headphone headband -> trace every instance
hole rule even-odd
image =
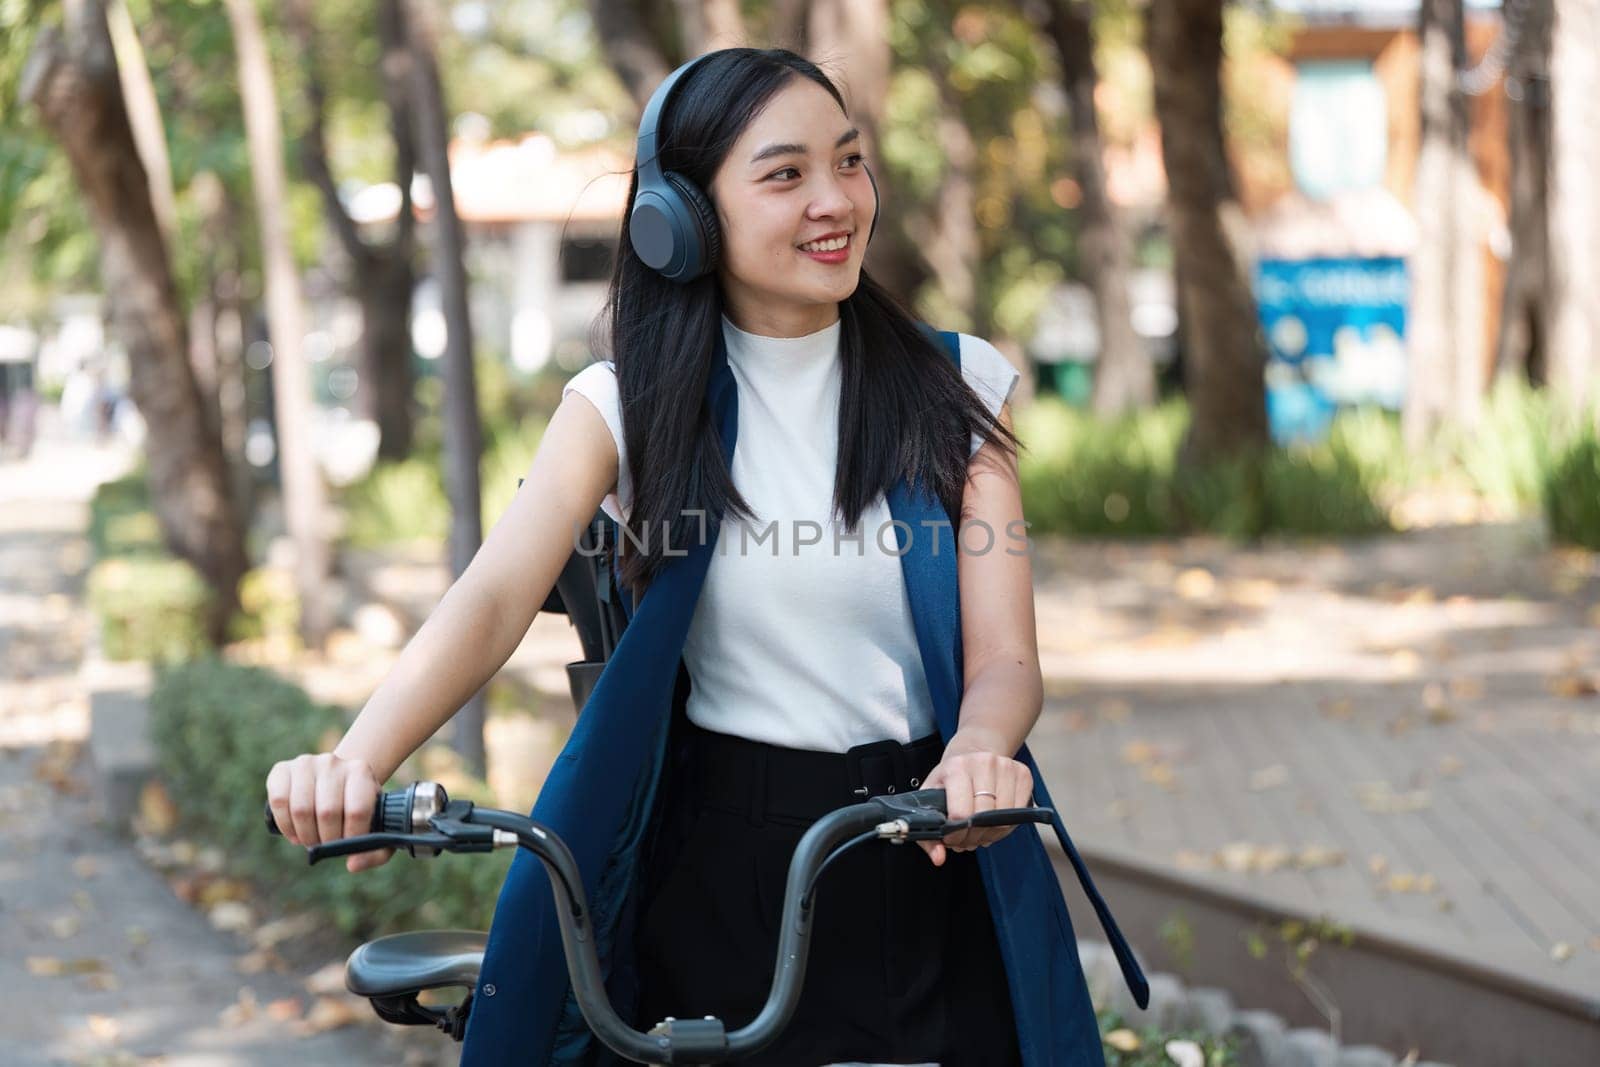
[[[641,188],[648,177],[654,182],[660,182],[662,175],[657,147],[659,122],[675,87],[690,70],[711,53],[706,53],[682,64],[669,74],[654,91],[643,112],[638,130],[636,153],[636,168],[639,172]]]

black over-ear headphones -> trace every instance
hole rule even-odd
[[[669,280],[684,284],[716,268],[721,253],[721,236],[715,209],[704,192],[683,175],[661,169],[658,150],[658,127],[676,84],[700,61],[715,53],[708,53],[684,63],[665,78],[649,100],[639,126],[636,162],[637,186],[629,220],[630,241],[640,260]],[[878,220],[878,197],[876,181],[862,160],[874,193],[874,214],[867,241],[869,245]]]

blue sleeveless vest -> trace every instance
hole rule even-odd
[[[668,734],[687,679],[680,657],[717,538],[711,535],[664,566],[633,610],[631,619],[540,793],[531,817],[563,837],[575,857],[591,901],[599,956],[608,970],[607,990],[626,1019],[636,991],[632,942],[640,853],[650,836],[664,773],[669,773]],[[521,1067],[616,1062],[589,1032],[570,990],[548,877],[538,859],[519,850],[498,900],[460,1062],[467,1067]],[[1036,828],[1026,825],[977,853],[1010,988],[1022,1059],[1027,1067],[1103,1065],[1102,1045],[1061,889]],[[903,572],[923,666],[941,735],[948,743],[956,728],[964,688],[954,532],[940,503],[931,493],[911,492],[902,479],[887,495],[899,542]],[[1137,1004],[1146,1006],[1149,992],[1144,975],[1058,816],[1052,826],[1106,933]],[[706,396],[730,466],[737,435],[737,392],[719,330]],[[1053,806],[1039,769],[1025,745],[1016,757],[1033,772],[1037,803]],[[959,368],[958,335],[944,331],[939,336]]]

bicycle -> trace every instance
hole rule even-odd
[[[947,822],[944,790],[931,789],[875,797],[833,811],[812,824],[796,847],[787,876],[774,978],[762,1010],[749,1024],[730,1033],[714,1015],[692,1020],[667,1017],[647,1031],[636,1030],[619,1016],[608,996],[589,923],[588,904],[575,861],[561,837],[523,815],[451,799],[437,782],[419,782],[378,796],[370,833],[308,847],[308,863],[387,847],[425,858],[445,852],[485,852],[504,847],[524,847],[539,858],[552,882],[563,947],[576,1000],[593,1033],[619,1056],[643,1064],[723,1063],[754,1054],[774,1042],[790,1022],[798,1006],[809,947],[817,879],[831,862],[848,850],[875,839],[901,845],[908,841],[937,840],[966,829],[1050,822],[1052,810],[1036,807],[994,810]],[[399,1025],[434,1025],[459,1041],[464,1037],[487,934],[473,931],[422,931],[390,935],[359,946],[347,960],[346,985],[350,992],[367,998],[380,1018]],[[426,991],[459,988],[467,992],[460,1004],[441,1009],[423,1006],[417,998]],[[280,833],[269,806],[265,813],[268,831]]]

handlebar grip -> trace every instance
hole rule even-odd
[[[431,781],[413,782],[404,789],[377,793],[370,826],[370,833],[408,834],[425,830],[431,817],[443,813],[450,802],[444,787]],[[269,833],[282,835],[268,802],[264,810],[266,827]]]
[[[385,799],[387,794],[379,793],[375,804],[370,826],[370,832],[376,833],[384,830]],[[277,824],[269,802],[264,805],[264,817],[266,830],[273,835],[282,836],[282,832]],[[395,795],[404,795],[402,791]]]

